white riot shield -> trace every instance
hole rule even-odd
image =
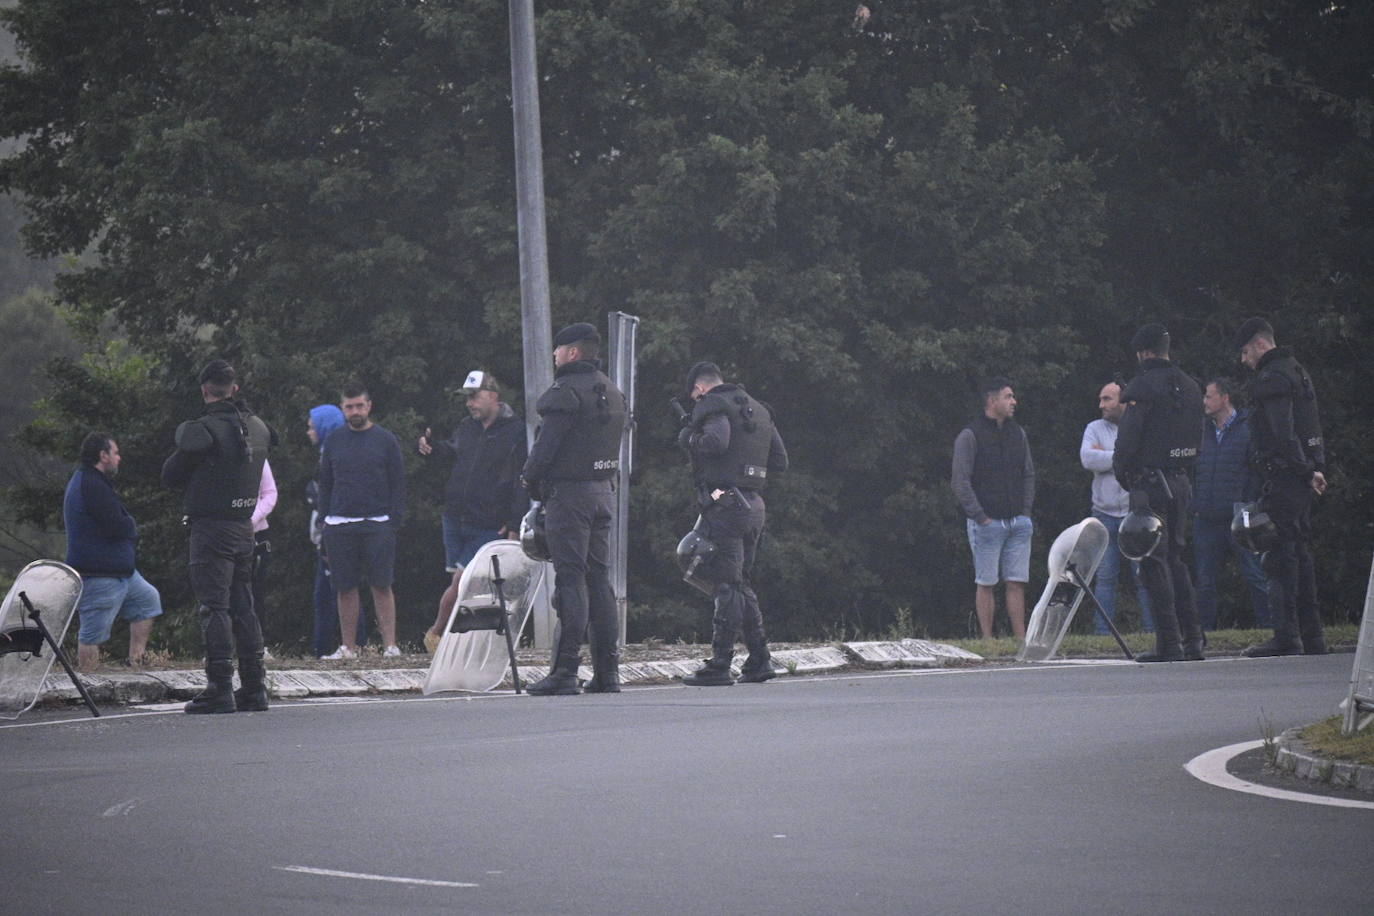
[[[15,719],[34,705],[55,659],[52,648],[42,641],[40,631],[28,615],[28,609],[20,598],[21,592],[27,597],[56,643],[61,644],[82,594],[82,579],[76,571],[63,563],[51,560],[37,560],[27,565],[19,574],[0,607],[0,688],[0,718]]]
[[[515,540],[500,540],[484,545],[465,568],[460,580],[458,597],[448,625],[434,654],[423,688],[424,695],[451,690],[490,691],[500,684],[509,668],[509,658],[504,637],[493,630],[477,630],[461,633],[454,631],[459,607],[492,607],[498,604],[492,577],[492,557],[498,557],[507,614],[507,623],[513,640],[517,641],[530,615],[532,606],[543,589],[547,564],[529,559]]]
[[[1048,559],[1049,581],[1031,616],[1027,629],[1025,643],[1017,658],[1021,661],[1044,661],[1055,655],[1087,590],[1079,585],[1089,583],[1109,544],[1109,535],[1104,525],[1094,518],[1088,518],[1062,532],[1053,542]]]

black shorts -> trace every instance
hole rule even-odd
[[[357,589],[365,582],[373,588],[390,588],[393,582],[395,553],[395,532],[390,523],[366,521],[324,526],[323,545],[329,564],[331,578],[335,589],[341,591]]]

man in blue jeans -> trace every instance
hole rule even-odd
[[[1118,623],[1116,615],[1116,598],[1122,559],[1118,546],[1118,530],[1129,509],[1129,495],[1116,480],[1112,467],[1119,422],[1126,406],[1120,401],[1121,387],[1117,382],[1109,382],[1099,392],[1099,407],[1102,417],[1086,425],[1080,448],[1080,460],[1083,467],[1093,473],[1092,490],[1092,515],[1106,527],[1109,535],[1109,544],[1097,570],[1093,590],[1096,599],[1113,623]],[[1152,633],[1154,628],[1148,595],[1139,579],[1137,563],[1130,566],[1141,608],[1141,630]],[[1095,614],[1096,633],[1104,635],[1110,632],[1104,621]]]
[[[1193,525],[1193,548],[1196,577],[1196,602],[1203,629],[1214,630],[1218,623],[1217,592],[1218,578],[1228,553],[1233,555],[1249,590],[1255,629],[1271,626],[1268,610],[1268,581],[1260,563],[1260,556],[1243,549],[1233,539],[1230,529],[1236,503],[1244,500],[1247,490],[1259,491],[1252,480],[1248,463],[1251,435],[1249,410],[1233,407],[1234,384],[1229,378],[1219,377],[1208,381],[1204,393],[1203,404],[1206,417],[1196,470],[1194,494],[1191,506]]]
[[[467,413],[448,441],[435,440],[427,427],[418,442],[418,452],[424,456],[436,455],[454,462],[446,490],[442,529],[450,584],[440,598],[436,620],[423,637],[426,647],[433,654],[448,624],[457,599],[463,570],[486,543],[506,537],[518,537],[520,520],[528,506],[528,499],[518,477],[527,457],[525,424],[501,398],[499,383],[489,371],[475,369],[466,376],[463,388]]]
[[[1013,418],[1017,402],[1009,379],[999,376],[987,380],[980,389],[983,410],[955,439],[951,479],[953,490],[966,517],[967,531],[975,569],[977,618],[983,638],[992,638],[996,585],[1004,582],[1006,610],[1016,639],[1025,639],[1025,585],[1029,577],[1029,561],[1033,526],[1030,515],[1034,497],[1034,470],[1026,434]]]

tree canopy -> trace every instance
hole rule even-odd
[[[1228,335],[1245,316],[1264,313],[1314,371],[1331,443],[1333,485],[1317,524],[1327,612],[1357,616],[1371,530],[1369,415],[1359,395],[1374,372],[1360,345],[1370,331],[1372,7],[1328,0],[932,0],[851,5],[817,0],[557,0],[539,4],[538,37],[554,321],[595,320],[618,308],[641,316],[637,471],[632,492],[631,635],[690,636],[708,632],[708,612],[675,577],[670,550],[695,515],[666,404],[691,362],[711,358],[774,408],[794,462],[770,499],[770,531],[760,573],[773,634],[784,637],[882,631],[905,609],[932,636],[967,627],[970,561],[948,482],[951,441],[974,411],[973,380],[995,371],[1014,379],[1040,476],[1037,549],[1088,510],[1088,479],[1076,457],[1101,382],[1132,369],[1126,342],[1139,322],[1165,321],[1183,367],[1196,375],[1238,374]],[[517,381],[521,370],[506,5],[493,0],[167,3],[41,0],[4,12],[23,61],[0,72],[0,136],[26,140],[0,162],[0,188],[25,194],[29,250],[44,257],[96,247],[98,259],[58,277],[59,298],[90,326],[114,315],[142,362],[102,399],[77,396],[99,382],[78,360],[55,364],[48,413],[29,438],[36,447],[71,455],[84,427],[125,423],[147,452],[125,462],[132,479],[151,481],[175,421],[193,409],[193,367],[213,353],[238,362],[256,408],[291,436],[273,464],[285,489],[277,528],[298,531],[301,510],[288,498],[314,470],[303,417],[348,375],[368,379],[383,422],[407,440],[420,425],[450,426],[460,413],[451,389],[475,365]],[[437,472],[412,458],[418,485],[403,603],[427,608],[440,587]],[[171,574],[180,562],[171,535],[144,551],[144,565]],[[51,519],[56,480],[24,501],[36,520]],[[175,503],[149,486],[137,511],[170,517]],[[303,571],[282,588],[304,606],[309,578]]]

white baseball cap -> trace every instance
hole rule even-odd
[[[469,372],[462,386],[462,391],[469,392],[483,390],[500,391],[499,387],[495,378],[491,373],[480,370],[474,370]]]

